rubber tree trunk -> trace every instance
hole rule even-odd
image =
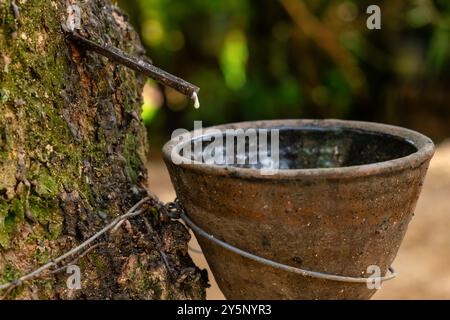
[[[14,279],[53,259],[91,236],[115,217],[126,212],[132,205],[145,196],[146,171],[144,167],[146,136],[140,117],[141,91],[144,79],[133,72],[94,53],[86,52],[66,41],[60,25],[66,21],[68,0],[49,0],[20,1],[0,0],[0,284]],[[204,272],[196,268],[187,253],[188,232],[182,224],[161,219],[155,209],[150,216],[133,218],[113,234],[100,238],[94,248],[76,262],[81,271],[81,290],[68,289],[66,283],[68,275],[64,270],[55,274],[48,273],[9,292],[6,298],[56,298],[165,299],[204,298],[207,280]],[[113,44],[134,55],[143,55],[143,50],[137,35],[129,25],[125,16],[109,2],[103,0],[73,1],[82,10],[81,33],[98,42]]]

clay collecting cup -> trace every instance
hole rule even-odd
[[[205,231],[236,247],[267,259],[298,268],[330,274],[354,277],[367,277],[373,274],[368,271],[368,266],[379,266],[382,275],[386,274],[396,255],[414,211],[434,148],[432,141],[420,133],[399,127],[375,123],[334,120],[277,120],[238,123],[212,127],[223,131],[227,129],[279,129],[280,170],[274,175],[262,175],[258,166],[244,166],[209,164],[197,162],[181,163],[184,159],[177,150],[182,139],[190,139],[189,134],[172,139],[163,148],[164,158],[179,200],[192,220]],[[312,278],[284,271],[253,261],[229,251],[206,239],[197,235],[201,247],[221,290],[228,299],[369,299],[376,291],[363,283],[350,283]]]

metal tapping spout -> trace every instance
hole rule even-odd
[[[200,88],[149,63],[128,54],[116,47],[107,44],[103,45],[98,44],[74,31],[67,31],[67,38],[85,49],[93,51],[129,68],[144,74],[162,84],[172,88],[193,100],[195,108],[199,108],[198,91],[199,93]]]

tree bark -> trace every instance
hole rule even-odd
[[[62,254],[91,236],[146,195],[144,186],[146,182],[145,157],[146,135],[140,116],[141,92],[144,79],[132,71],[117,65],[94,53],[84,51],[65,40],[61,25],[66,22],[68,1],[80,7],[82,15],[80,33],[100,43],[109,43],[137,56],[144,53],[138,38],[123,14],[106,0],[75,1],[55,0],[0,0],[0,284],[13,280]],[[181,223],[162,219],[156,210],[150,210],[143,216],[138,216],[125,223],[112,235],[103,236],[95,247],[75,263],[81,268],[81,290],[67,289],[66,281],[68,276],[64,271],[56,274],[47,273],[9,292],[6,298],[117,299],[199,299],[205,297],[206,275],[195,266],[187,253],[188,232]]]

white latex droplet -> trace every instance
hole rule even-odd
[[[197,109],[200,107],[200,104],[197,93],[195,92],[194,91],[191,97],[191,98],[194,102],[194,108]]]

